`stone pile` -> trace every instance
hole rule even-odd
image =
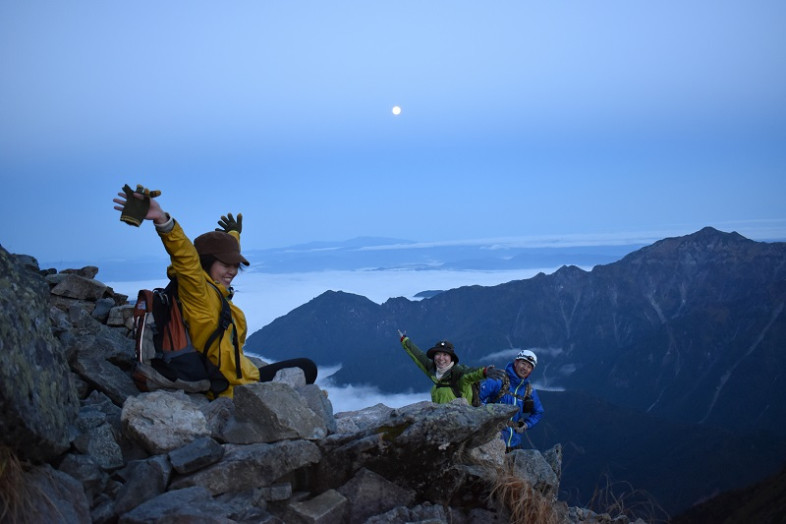
[[[13,522],[116,522],[369,523],[418,522],[489,523],[510,521],[508,509],[490,494],[501,471],[523,480],[552,506],[554,522],[613,522],[609,517],[566,505],[557,500],[561,460],[560,447],[544,452],[522,450],[506,455],[497,431],[511,414],[511,406],[470,407],[462,399],[444,406],[425,402],[395,409],[380,404],[355,412],[335,414],[327,395],[316,385],[306,385],[301,370],[283,370],[273,382],[236,387],[234,398],[209,401],[203,396],[176,391],[139,392],[130,377],[135,361],[130,329],[133,305],[96,278],[97,267],[61,271],[41,270],[33,257],[9,254],[0,246],[0,407],[0,466],[0,483],[7,492],[0,499],[0,513]],[[15,463],[20,477],[11,485],[7,476]]]

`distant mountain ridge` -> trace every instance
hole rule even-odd
[[[786,460],[786,399],[782,391],[786,359],[786,242],[763,243],[707,227],[690,235],[663,239],[589,271],[567,265],[554,272],[490,287],[470,286],[448,290],[418,301],[395,297],[380,305],[358,295],[329,290],[248,337],[246,349],[274,359],[308,355],[322,365],[342,363],[334,378],[338,383],[374,385],[387,392],[427,391],[428,382],[401,349],[395,331],[402,328],[424,349],[442,337],[453,341],[463,363],[504,365],[519,348],[534,348],[541,359],[533,377],[537,386],[567,390],[564,394],[549,392],[544,421],[530,434],[534,445],[570,444],[565,451],[566,467],[577,467],[583,476],[573,488],[586,498],[604,470],[620,481],[636,481],[635,487],[660,495],[669,512],[683,509],[702,498],[731,487],[740,487],[777,470]]]
[[[537,380],[550,386],[591,392],[618,404],[690,422],[725,424],[731,419],[747,428],[786,434],[786,402],[772,402],[771,393],[749,386],[753,384],[777,384],[786,369],[786,357],[782,350],[786,335],[786,316],[782,313],[786,295],[786,243],[762,243],[707,227],[691,235],[661,240],[610,264],[597,266],[590,272],[568,265],[553,273],[491,287],[469,286],[447,291],[417,302],[398,297],[378,305],[360,296],[328,291],[250,336],[246,348],[275,359],[301,353],[321,363],[344,365],[334,378],[343,383],[371,383],[393,393],[423,387],[422,379],[397,346],[396,329],[405,329],[419,345],[426,347],[442,337],[454,341],[464,362],[480,364],[485,355],[507,349],[535,348],[541,357]]]
[[[316,272],[330,270],[348,271],[373,269],[381,271],[402,269],[417,270],[495,270],[555,268],[566,263],[587,267],[616,260],[643,244],[631,243],[623,244],[612,242],[589,245],[574,245],[558,239],[535,246],[494,240],[487,240],[423,243],[399,239],[376,237],[359,237],[348,240],[331,242],[321,241],[269,249],[243,249],[244,254],[251,262],[250,272],[283,273]],[[101,279],[109,282],[165,279],[168,258],[162,247],[161,251],[133,259],[112,259],[101,261]],[[95,264],[94,260],[42,262],[43,267],[67,268]]]

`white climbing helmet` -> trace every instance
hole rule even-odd
[[[524,360],[528,362],[532,365],[533,369],[537,366],[537,358],[535,354],[530,350],[525,349],[519,352],[515,359],[516,360]]]

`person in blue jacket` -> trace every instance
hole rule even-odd
[[[487,378],[480,383],[479,394],[481,402],[485,404],[498,403],[517,405],[519,409],[510,420],[501,433],[502,439],[505,443],[507,452],[522,448],[522,436],[523,432],[535,426],[543,418],[544,410],[536,390],[532,386],[528,378],[537,364],[537,357],[531,350],[521,350],[515,359],[506,366],[506,375],[502,380],[491,378]]]

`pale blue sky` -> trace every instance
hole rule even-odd
[[[260,248],[364,236],[383,236],[425,242],[497,237],[663,231],[686,235],[707,225],[761,239],[786,237],[786,2],[725,0],[555,2],[375,1],[193,1],[141,2],[4,0],[0,5],[0,174],[5,196],[0,211],[0,243],[11,252],[30,254],[44,261],[119,257],[162,250],[149,223],[143,232],[120,223],[110,201],[120,185],[141,183],[163,191],[161,201],[192,236],[213,228],[221,213],[245,214],[244,248]]]

